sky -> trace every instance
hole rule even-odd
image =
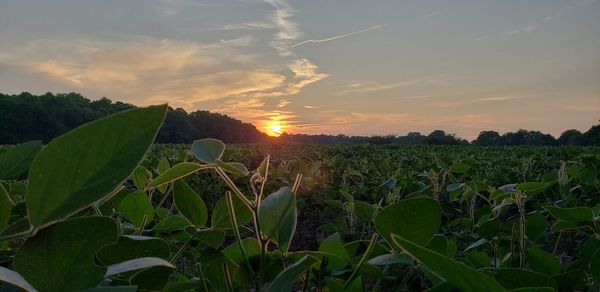
[[[540,130],[557,136],[566,129],[586,130],[600,119],[600,0],[396,0],[392,1],[320,0],[127,0],[0,0],[0,93],[78,92],[91,99],[105,97],[142,106],[164,103],[190,111],[199,109],[220,112],[253,124],[273,136],[283,131],[290,133],[358,135],[424,133],[439,129],[473,140],[481,130],[495,130],[502,133],[519,129]]]

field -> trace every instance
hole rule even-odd
[[[600,150],[592,147],[530,147],[323,145],[252,144],[226,145],[215,139],[198,140],[191,145],[152,145],[166,108],[152,107],[124,112],[79,128],[43,146],[38,142],[0,147],[0,278],[0,288],[46,291],[118,291],[152,290],[175,291],[291,291],[534,291],[597,291],[600,287]]]

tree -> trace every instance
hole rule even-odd
[[[600,146],[600,125],[595,125],[583,134],[584,136],[585,143],[586,145],[595,146]]]
[[[564,131],[560,136],[558,139],[558,143],[561,145],[574,145],[579,146],[584,145],[585,141],[584,136],[579,130],[573,129],[569,129],[571,130]]]
[[[501,137],[499,133],[495,131],[481,131],[476,140],[473,141],[473,144],[483,146],[494,146],[501,145],[502,141],[501,142]]]

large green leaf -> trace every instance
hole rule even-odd
[[[40,227],[65,218],[87,207],[108,195],[128,178],[143,158],[147,150],[152,143],[165,117],[167,105],[136,109],[116,114],[81,126],[51,141],[34,159],[29,172],[29,186],[26,198],[30,223],[35,227]]]
[[[258,213],[258,218],[262,232],[271,240],[276,243],[283,252],[286,253],[288,249],[296,227],[297,218],[297,213],[296,200],[294,195],[289,187],[284,187],[273,193],[267,196],[261,204]]]
[[[506,288],[509,289],[530,288],[547,287],[556,289],[557,287],[556,282],[550,277],[546,275],[539,273],[531,271],[514,268],[501,268],[495,270],[494,278]]]
[[[226,196],[222,196],[216,203],[211,216],[211,222],[213,227],[220,228],[231,228],[231,221],[227,204]],[[236,216],[237,222],[239,225],[243,225],[247,223],[252,218],[252,214],[248,208],[244,204],[237,196],[233,196],[232,199]]]
[[[139,191],[130,192],[115,198],[115,206],[116,210],[120,212],[125,219],[140,228],[144,220],[144,216],[148,217],[146,218],[146,224],[150,222],[154,219],[154,209],[151,202],[149,198],[144,191]]]
[[[191,149],[192,152],[195,157],[202,162],[216,164],[223,154],[225,149],[225,145],[222,141],[215,139],[209,138],[198,140],[193,142]]]
[[[32,141],[17,145],[7,150],[7,151],[0,155],[0,180],[9,179],[14,179],[18,178],[28,170],[32,162],[42,147],[41,141]]]
[[[98,266],[94,262],[94,256],[101,247],[117,240],[117,225],[113,220],[107,217],[79,217],[74,219],[63,221],[41,230],[33,237],[29,238],[17,252],[14,259],[15,269],[33,286],[40,291],[74,291],[95,286],[103,279],[107,268]]]
[[[169,247],[165,241],[159,238],[140,236],[120,236],[117,242],[104,247],[98,252],[97,257],[102,264],[107,266],[133,259],[145,257],[156,257],[165,259],[169,259],[170,251]]]
[[[533,270],[547,275],[552,276],[559,274],[561,270],[560,262],[553,254],[538,248],[533,247],[528,249],[527,254],[527,258],[530,265]]]
[[[174,184],[173,192],[175,205],[182,215],[190,221],[196,228],[200,228],[206,224],[208,217],[208,211],[206,205],[199,195],[186,183],[182,180],[177,180]]]
[[[35,291],[35,288],[34,288],[20,275],[16,272],[5,268],[0,266],[0,282],[7,283],[24,290],[27,291]]]
[[[462,291],[484,292],[482,291],[506,291],[503,287],[491,277],[472,268],[463,263],[454,260],[443,255],[428,249],[406,239],[400,237],[394,234],[392,237],[394,242],[410,255],[423,264],[434,274],[441,279],[446,281]]]
[[[388,206],[378,213],[375,218],[375,226],[377,230],[390,244],[392,243],[391,234],[395,234],[420,244],[425,244],[433,237],[440,227],[441,221],[441,213],[439,204],[436,200],[429,198],[422,197],[403,200],[394,204]]]
[[[192,174],[200,170],[203,167],[197,163],[183,162],[173,166],[169,169],[162,173],[148,184],[148,188],[152,188],[160,186],[169,183],[187,176]]]
[[[583,222],[592,221],[594,216],[593,215],[593,211],[590,207],[558,208],[550,206],[546,206],[545,209],[555,218],[561,221],[569,223],[579,223]]]
[[[281,272],[271,284],[267,290],[269,292],[292,291],[293,285],[296,280],[300,275],[302,273],[309,269],[313,265],[319,261],[318,259],[309,255],[306,255],[301,259]]]
[[[169,262],[165,260],[160,258],[150,257],[144,257],[125,261],[120,263],[115,264],[108,267],[105,277],[108,277],[123,273],[160,266],[161,267],[165,267],[173,269],[177,268]]]

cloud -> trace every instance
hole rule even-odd
[[[309,109],[317,109],[321,107],[312,106],[308,105],[304,105],[303,107]]]
[[[429,18],[441,15],[441,12],[434,12],[423,16],[423,18]]]
[[[375,30],[383,27],[383,25],[377,25],[375,26],[369,27],[365,29],[360,30],[344,34],[323,39],[314,39],[306,40],[296,44],[289,46],[292,48],[306,44],[311,43],[320,43],[327,42],[347,37],[365,32],[372,30]]]
[[[527,97],[525,96],[493,96],[489,97],[486,97],[478,99],[475,101],[486,102],[505,101],[521,99]]]
[[[281,99],[277,105],[278,108],[282,108],[292,103],[293,102],[284,99],[282,101]]]
[[[410,80],[390,83],[368,82],[356,82],[345,86],[339,91],[333,94],[339,96],[351,94],[359,94],[377,91],[389,90],[401,87],[405,87],[417,85],[421,85],[436,86],[441,87],[449,85],[449,78],[440,78],[432,76],[427,77],[423,77]],[[423,97],[424,96],[419,96],[415,98]]]
[[[294,56],[294,53],[292,52],[288,43],[299,38],[302,34],[296,23],[289,19],[294,15],[295,11],[287,0],[265,0],[265,2],[273,6],[276,9],[270,17],[271,21],[275,24],[278,29],[278,32],[274,34],[273,39],[270,44],[282,56]]]

